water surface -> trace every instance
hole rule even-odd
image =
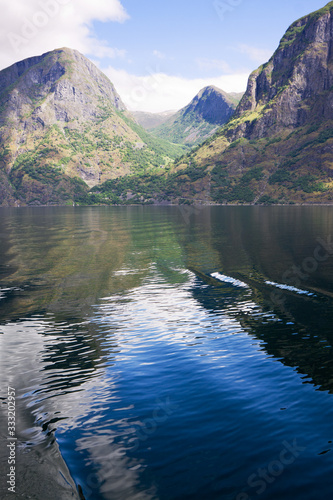
[[[58,445],[73,478],[87,499],[231,500],[264,499],[308,500],[332,497],[333,447],[333,359],[332,355],[333,283],[333,208],[329,207],[72,207],[0,209],[0,315],[1,397],[5,399],[8,383],[17,389],[17,431],[20,448],[50,452]],[[28,485],[17,482],[21,492]]]

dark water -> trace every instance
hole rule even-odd
[[[8,383],[17,389],[17,431],[23,447],[52,449],[56,441],[77,485],[81,486],[86,499],[133,500],[220,500],[268,499],[273,500],[309,500],[333,498],[333,245],[333,207],[215,207],[180,209],[176,207],[0,209],[0,301],[1,397],[5,399]]]

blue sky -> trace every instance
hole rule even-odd
[[[264,56],[273,52],[286,28],[296,19],[323,6],[326,2],[315,0],[290,1],[282,0],[275,2],[259,0],[228,0],[232,3],[240,5],[232,7],[227,0],[216,1],[212,0],[170,0],[161,2],[148,0],[123,0],[122,3],[130,17],[125,23],[112,25],[94,22],[94,28],[99,35],[108,39],[110,45],[126,50],[129,57],[121,61],[114,61],[115,67],[124,68],[137,74],[143,74],[146,64],[155,64],[158,57],[153,55],[153,51],[159,51],[164,57],[162,67],[167,72],[193,78],[201,76],[202,67],[197,64],[197,60],[222,60],[238,71],[248,67],[251,55],[240,47],[245,46],[252,47],[262,51]],[[218,68],[210,73],[219,75]],[[260,54],[256,62],[260,60]]]
[[[276,2],[260,0],[77,0],[13,0],[7,3],[0,21],[0,67],[3,68],[19,60],[64,46],[77,49],[91,59],[110,77],[128,108],[153,112],[179,108],[187,104],[203,86],[213,84],[227,91],[244,91],[249,73],[270,58],[289,25],[298,18],[324,6],[328,2],[317,0],[280,0]]]

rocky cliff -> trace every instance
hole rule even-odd
[[[292,128],[299,127],[315,119],[324,120],[333,118],[333,96],[332,92],[333,80],[333,60],[332,56],[333,42],[333,30],[332,1],[322,9],[302,18],[291,25],[282,39],[278,48],[269,61],[252,73],[249,79],[247,90],[235,114],[235,119],[242,119],[242,124],[232,133],[231,137],[239,135],[251,138],[259,138],[276,133],[287,127]],[[257,113],[260,115],[254,119],[252,113]]]
[[[187,203],[197,202],[278,204],[293,203],[333,203],[333,2],[329,2],[325,7],[298,20],[290,26],[270,60],[251,74],[247,90],[230,120],[212,137],[177,161],[174,168],[163,180],[159,179],[158,190],[154,179],[146,180],[144,185],[137,182],[137,190],[154,199],[168,199],[174,202]]]
[[[329,2],[325,7],[293,23],[281,40],[279,46],[269,61],[251,74],[246,91],[231,120],[212,139],[208,141],[194,154],[185,161],[200,168],[202,180],[206,194],[209,185],[211,200],[222,202],[280,203],[293,202],[333,202],[333,8],[333,2]],[[204,193],[195,195],[200,198]]]
[[[193,99],[189,104],[177,112],[164,123],[157,127],[152,129],[152,133],[161,138],[166,139],[174,143],[180,143],[192,146],[202,142],[217,131],[217,129],[227,122],[233,114],[242,94],[229,94],[213,86],[209,86],[202,89]]]
[[[111,178],[160,167],[168,162],[168,157],[176,155],[179,151],[151,139],[145,131],[134,122],[109,79],[92,63],[77,51],[64,48],[19,62],[0,72],[0,174],[2,179],[0,193],[0,203],[47,203],[72,202],[76,192],[82,193],[90,187]]]

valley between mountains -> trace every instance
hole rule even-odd
[[[0,205],[5,206],[87,204],[252,204],[333,203],[333,2],[329,2],[325,7],[294,22],[283,36],[277,49],[267,63],[261,66],[250,75],[245,95],[230,93],[212,86],[202,89],[187,106],[180,110],[159,115],[129,112],[109,79],[91,62],[76,50],[63,48],[21,61],[0,72]]]

